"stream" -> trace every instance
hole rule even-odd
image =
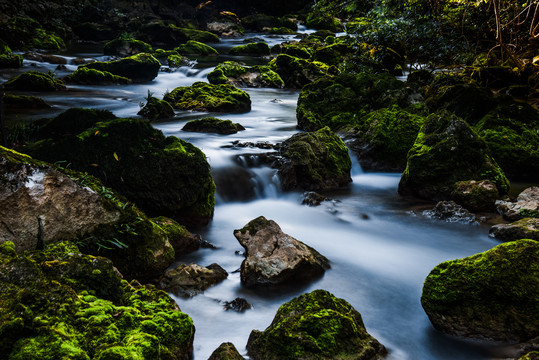
[[[443,261],[464,257],[490,249],[500,242],[488,237],[488,226],[447,223],[424,217],[416,205],[402,200],[397,192],[400,173],[364,173],[355,159],[352,170],[353,182],[344,189],[324,194],[332,199],[317,207],[302,205],[302,192],[282,192],[274,169],[258,164],[256,155],[270,151],[256,147],[239,147],[231,145],[236,141],[278,143],[296,133],[296,105],[299,91],[276,89],[244,89],[251,95],[252,110],[245,114],[217,114],[219,118],[241,123],[247,130],[231,135],[182,132],[181,128],[189,120],[205,117],[207,113],[177,111],[173,121],[154,123],[155,128],[193,143],[206,154],[217,184],[215,215],[209,226],[195,231],[218,248],[200,250],[177,259],[180,264],[193,262],[205,266],[216,262],[229,272],[228,279],[189,300],[172,295],[183,311],[192,316],[196,329],[193,355],[196,360],[206,359],[223,342],[233,342],[242,355],[246,356],[245,345],[252,329],[264,330],[271,322],[279,306],[300,294],[317,289],[324,289],[349,302],[361,313],[368,332],[386,346],[389,352],[388,359],[413,360],[448,359],[487,359],[498,355],[497,345],[453,338],[436,331],[431,325],[420,303],[423,282],[433,267]],[[234,231],[260,215],[277,222],[284,232],[309,245],[331,260],[331,269],[321,278],[308,283],[254,290],[241,286],[239,270],[243,258],[243,249],[233,235]],[[109,86],[68,86],[68,92],[30,94],[44,98],[53,108],[49,111],[40,111],[8,116],[8,121],[53,116],[71,107],[86,107],[110,110],[119,117],[135,116],[149,91],[158,97],[178,86],[187,86],[196,81],[204,81],[217,62],[233,58],[225,55],[215,59],[201,59],[196,63],[171,72],[161,71],[153,82],[141,84]],[[27,70],[54,71],[55,65],[24,60],[24,68],[0,73],[0,82]],[[242,313],[224,310],[223,304],[238,297],[244,298],[254,307]],[[69,61],[77,57],[105,59],[97,49],[82,48],[63,55]],[[243,39],[225,40],[215,47],[221,52],[241,43]],[[272,45],[292,36],[270,37],[258,34],[247,34],[265,39]],[[67,65],[67,70],[56,72],[57,76],[64,76],[76,69],[76,65]],[[253,58],[240,58],[241,61],[256,62]]]

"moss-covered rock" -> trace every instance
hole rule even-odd
[[[307,27],[319,30],[328,30],[334,32],[344,31],[342,30],[344,29],[343,25],[339,19],[335,18],[328,14],[328,15],[321,16],[316,14],[311,14],[307,16],[305,24]]]
[[[296,31],[292,29],[285,27],[273,27],[269,32],[270,34],[283,35],[292,35],[296,34]]]
[[[304,45],[299,43],[294,43],[296,44],[287,44],[280,46],[279,51],[281,53],[289,55],[293,57],[295,57],[303,59],[310,59],[312,55],[312,51],[310,47]]]
[[[54,79],[51,75],[36,71],[28,71],[13,78],[9,80],[3,84],[6,89],[14,90],[29,91],[35,91],[44,92],[65,90],[66,87],[62,81],[58,79]]]
[[[180,54],[185,55],[213,56],[219,55],[218,51],[212,47],[201,42],[196,41],[190,40],[186,43],[181,45],[174,49]]]
[[[200,235],[195,235],[188,231],[185,227],[174,220],[166,217],[160,216],[161,217],[152,218],[151,221],[159,226],[167,235],[168,240],[178,256],[198,250],[201,246],[202,241]]]
[[[170,24],[166,24],[160,20],[145,23],[134,36],[138,39],[151,44],[157,44],[167,48],[171,48],[176,46],[179,44],[183,44],[190,40],[205,43],[217,43],[220,41],[218,36],[210,32],[187,28],[183,28]]]
[[[183,57],[179,55],[173,54],[172,54],[167,57],[167,63],[170,68],[176,68],[187,64],[187,60]]]
[[[208,117],[197,120],[193,120],[186,123],[182,129],[184,131],[195,132],[217,133],[222,134],[234,134],[245,129],[242,125],[238,123],[234,123],[230,120],[223,120],[213,117]]]
[[[142,41],[131,38],[120,37],[111,41],[106,43],[104,47],[104,55],[115,55],[119,56],[124,57],[135,55],[139,53],[152,53],[152,46]]]
[[[362,118],[374,110],[393,105],[398,105],[402,108],[406,108],[415,102],[417,97],[413,88],[409,88],[389,74],[375,74],[363,73],[359,74],[344,74],[333,77],[324,77],[315,82],[304,87],[299,95],[297,110],[298,128],[308,131],[316,130],[328,125],[334,131],[344,126],[357,126],[362,124]]]
[[[121,278],[108,259],[81,254],[75,245],[61,243],[48,247],[43,251],[36,251],[17,256],[9,250],[10,243],[3,243],[0,247],[0,351],[4,359],[58,359],[62,358],[77,359],[186,359],[191,355],[194,332],[192,320],[182,312],[167,294],[150,286],[145,287],[135,282],[130,284]]]
[[[401,172],[405,169],[406,165],[407,153],[413,145],[420,128],[425,120],[423,116],[403,110],[396,105],[391,107],[383,108],[372,112],[362,119],[362,124],[354,129],[353,139],[346,144],[355,152],[361,165],[364,170],[390,171]]]
[[[495,184],[488,180],[479,181],[471,180],[469,181],[462,181],[455,183],[455,186],[451,196],[454,201],[471,211],[491,211],[495,209],[495,203],[499,196],[498,190]]]
[[[65,43],[60,37],[53,33],[44,30],[39,22],[31,18],[27,17],[15,16],[4,22],[0,23],[0,32],[2,35],[2,39],[13,49],[27,50],[36,49],[42,49],[56,51],[65,47]]]
[[[20,95],[6,94],[3,98],[3,103],[7,111],[17,109],[46,109],[52,107],[47,103],[41,98],[33,96]]]
[[[268,66],[263,65],[253,66],[246,66],[236,62],[226,61],[216,66],[214,70],[207,75],[208,81],[212,84],[223,84],[228,83],[235,86],[254,87],[267,87],[280,88],[284,87],[284,83],[280,76]]]
[[[202,82],[196,82],[188,87],[178,87],[164,96],[164,100],[172,104],[175,108],[183,110],[189,110],[215,112],[222,112],[241,113],[251,111],[251,101],[249,96],[246,92],[228,84],[220,84],[214,85]]]
[[[253,14],[246,16],[241,19],[241,22],[245,29],[251,30],[257,32],[262,32],[270,30],[277,27],[284,27],[292,30],[297,31],[297,22],[292,19],[285,17],[277,17],[259,13],[257,14]]]
[[[351,162],[346,146],[340,138],[327,127],[314,132],[296,134],[282,143],[280,150],[283,159],[279,167],[278,175],[281,180],[281,185],[284,190],[300,189],[309,190],[323,190],[339,188],[351,182],[350,172],[351,168]]]
[[[270,61],[269,66],[274,71],[281,77],[284,82],[286,87],[293,88],[301,88],[305,85],[310,83],[330,73],[330,67],[324,63],[302,59],[285,54],[281,54],[274,59]]]
[[[239,353],[233,343],[227,342],[228,343],[222,343],[210,356],[207,360],[245,360]]]
[[[351,55],[354,51],[352,47],[346,44],[333,44],[326,46],[321,47],[315,50],[312,56],[313,60],[319,61],[329,65],[338,65],[343,62],[346,55]]]
[[[19,54],[0,54],[0,69],[9,68],[19,68],[22,66],[23,60],[23,56]]]
[[[506,100],[488,113],[474,126],[474,130],[483,138],[489,147],[494,157],[510,179],[536,182],[539,181],[539,112],[526,103],[518,103],[511,100]]]
[[[269,45],[264,42],[259,42],[255,43],[251,43],[243,45],[239,45],[234,47],[230,49],[230,55],[241,56],[269,56],[271,51]]]
[[[316,359],[324,360],[335,359],[356,359],[360,360],[375,359],[384,355],[386,351],[384,347],[366,331],[360,313],[344,300],[336,297],[325,290],[316,290],[293,299],[280,307],[270,326],[262,332],[256,330],[252,331],[247,344],[249,356],[255,360]]]
[[[165,291],[173,293],[178,296],[187,297],[192,297],[204,291],[210,287],[219,283],[226,279],[228,275],[227,271],[217,264],[214,263],[206,267],[195,264],[181,264],[174,268],[167,270],[160,280],[159,283],[160,287]]]
[[[487,145],[469,126],[466,122],[454,115],[447,112],[440,112],[431,115],[427,118],[408,154],[406,167],[399,184],[399,194],[404,195],[412,195],[437,201],[450,199],[456,183],[460,181],[479,180],[489,180],[495,184],[500,195],[506,194],[509,189],[509,183],[503,172],[491,156]]]
[[[539,241],[539,218],[529,217],[531,218],[524,218],[509,224],[498,224],[493,226],[489,231],[489,235],[503,241],[513,241],[524,238]]]
[[[101,85],[124,84],[131,84],[132,80],[126,77],[115,75],[107,71],[102,71],[85,67],[81,67],[71,74],[66,76],[63,80],[68,83],[73,83],[87,85]]]
[[[148,99],[147,97],[147,102],[144,106],[137,114],[150,121],[154,121],[164,119],[169,119],[175,116],[173,107],[166,101],[157,98],[150,95]]]
[[[519,240],[499,245],[488,251],[465,258],[442,263],[435,267],[426,279],[423,288],[421,303],[433,325],[439,330],[454,335],[501,341],[521,342],[536,337],[539,332],[539,309],[537,305],[537,299],[539,295],[539,242],[532,240]]]
[[[183,223],[190,225],[207,223],[213,214],[215,188],[205,156],[199,149],[189,143],[174,137],[165,137],[160,131],[155,129],[146,121],[138,119],[117,119],[98,123],[74,136],[67,136],[57,139],[46,139],[27,146],[26,151],[36,157],[50,162],[67,161],[73,168],[90,173],[101,179],[107,185],[117,190],[152,216],[163,215],[173,218]]]
[[[79,66],[79,68],[85,68],[108,72],[137,81],[151,81],[157,76],[161,65],[159,61],[150,54],[144,53],[135,55],[118,60],[108,61],[110,62],[96,62]]]

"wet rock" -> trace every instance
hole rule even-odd
[[[175,49],[179,54],[184,55],[189,55],[210,56],[216,56],[219,54],[217,50],[210,46],[198,41],[191,40],[184,44],[181,45]]]
[[[79,66],[79,68],[85,68],[109,72],[113,74],[131,79],[138,82],[150,81],[157,77],[161,64],[157,59],[150,54],[146,53],[141,53],[136,55],[130,56],[119,60],[115,60],[107,62],[95,62]]]
[[[495,184],[500,195],[506,194],[509,189],[509,183],[502,170],[491,156],[487,145],[469,126],[466,122],[454,115],[444,111],[430,115],[426,120],[420,131],[414,144],[407,155],[407,166],[401,178],[398,191],[403,196],[411,195],[430,200],[449,200],[457,182],[475,180],[489,180]]]
[[[250,96],[244,91],[228,84],[222,84],[214,85],[202,82],[196,82],[188,87],[177,87],[172,92],[165,94],[164,99],[178,109],[185,110],[216,112],[239,113],[247,112],[251,110],[251,103]]]
[[[50,54],[46,54],[31,52],[28,52],[24,53],[24,58],[31,60],[42,62],[47,62],[53,64],[63,64],[63,65],[67,64],[67,60],[63,57]]]
[[[480,181],[472,180],[470,181],[463,181],[455,183],[455,187],[451,195],[451,197],[454,201],[470,211],[491,211],[494,209],[494,205],[499,196],[499,194],[495,184],[489,180],[482,180]]]
[[[498,224],[493,226],[489,231],[489,236],[494,237],[500,240],[505,241],[514,241],[520,239],[531,239],[539,241],[539,218],[524,218],[509,224]]]
[[[101,71],[94,69],[84,68],[80,68],[71,74],[63,78],[65,82],[70,83],[88,85],[102,85],[125,84],[131,84],[132,80],[126,77],[115,75],[110,72],[106,71]]]
[[[427,210],[423,211],[423,215],[431,218],[443,220],[450,223],[456,223],[454,222],[465,223],[474,223],[476,219],[475,215],[471,213],[460,205],[452,201],[439,201],[436,205],[432,210]]]
[[[278,175],[281,181],[281,185],[284,190],[300,189],[318,191],[339,188],[351,182],[350,172],[351,168],[351,161],[346,146],[339,137],[327,127],[314,132],[295,134],[281,144],[280,152],[283,158],[278,166]]]
[[[210,356],[207,360],[244,360],[244,358],[240,355],[235,346],[231,343],[222,343]]]
[[[242,125],[238,123],[234,123],[230,120],[223,120],[213,117],[208,117],[197,120],[193,120],[186,123],[182,129],[183,131],[194,132],[212,133],[225,134],[234,134],[245,129]]]
[[[151,53],[152,49],[151,45],[139,40],[132,38],[118,38],[106,43],[104,47],[104,55],[114,55],[124,57],[135,55],[141,53]]]
[[[195,264],[186,265],[184,264],[180,265],[173,269],[167,270],[159,283],[160,287],[167,291],[183,297],[191,297],[222,281],[228,277],[228,273],[220,266],[214,263],[206,267]]]
[[[64,90],[66,89],[65,85],[62,80],[54,79],[51,75],[36,71],[28,71],[13,78],[5,82],[3,85],[6,89],[12,90],[29,91],[50,92]]]
[[[107,207],[100,194],[78,183],[65,174],[55,170],[53,166],[35,160],[25,155],[0,147],[0,242],[11,241],[15,244],[16,251],[20,253],[26,250],[36,250],[39,241],[46,244],[59,241],[61,239],[73,239],[90,233],[99,225],[115,223],[119,220],[120,212]]]
[[[284,87],[284,83],[280,76],[268,66],[264,65],[250,66],[246,66],[237,62],[227,61],[216,66],[214,70],[207,75],[208,81],[212,84],[225,84],[227,83],[235,86],[248,87],[265,87],[280,88]]]
[[[225,302],[224,307],[225,311],[232,310],[238,312],[243,312],[247,310],[252,308],[252,305],[248,303],[246,299],[239,297],[229,302]]]
[[[539,242],[532,240],[517,240],[499,245],[490,250],[466,258],[448,261],[440,264],[433,269],[425,281],[421,301],[423,307],[434,327],[441,331],[452,335],[508,342],[522,342],[536,337],[539,332],[539,309],[536,304],[539,293]]]
[[[230,49],[230,55],[241,56],[269,56],[271,51],[269,45],[264,42],[258,42],[256,43],[250,43],[243,45],[237,46]]]
[[[243,36],[244,31],[243,27],[239,24],[239,18],[238,21],[229,20],[225,19],[224,19],[214,21],[206,23],[206,27],[207,31],[215,34],[222,38],[235,38]]]
[[[261,216],[251,221],[241,229],[235,230],[234,235],[246,251],[246,257],[241,266],[241,282],[247,286],[262,285],[273,285],[296,279],[309,279],[321,275],[330,267],[329,261],[315,250],[290,236],[282,232],[278,224]]]
[[[147,102],[141,110],[137,114],[150,121],[154,121],[173,118],[175,114],[172,106],[167,102],[154,97],[150,93],[148,99],[147,97]]]
[[[299,359],[349,359],[368,360],[382,358],[387,352],[384,346],[369,334],[366,330],[360,313],[344,300],[336,297],[324,290],[316,290],[295,298],[280,307],[270,326],[263,331],[253,330],[250,335],[247,345],[248,354],[252,360],[272,359],[276,360]]]
[[[204,242],[198,234],[193,234],[184,227],[172,219],[161,216],[156,218],[152,218],[151,221],[163,229],[167,235],[168,241],[175,251],[176,256],[180,256],[183,254],[189,253],[197,250],[201,247],[210,247],[208,246],[202,246]]]
[[[299,88],[327,75],[330,70],[329,66],[320,62],[297,58],[286,54],[279,55],[269,63],[270,68],[278,74],[284,82],[287,88]]]
[[[515,221],[527,217],[539,217],[539,187],[534,186],[524,190],[520,193],[515,201],[509,201],[499,200],[495,202],[497,211],[506,219],[510,221]]]
[[[329,200],[328,198],[320,194],[313,191],[309,191],[304,193],[303,196],[302,204],[304,204],[312,207],[313,206],[319,206],[324,201]]]

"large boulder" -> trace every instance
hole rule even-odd
[[[274,71],[282,78],[287,88],[300,88],[318,79],[327,75],[330,71],[330,67],[326,64],[320,62],[303,59],[284,54],[280,54],[274,59],[270,61],[269,66]]]
[[[151,216],[164,215],[177,220],[186,225],[195,225],[206,224],[213,215],[215,186],[210,173],[210,168],[205,156],[198,148],[187,142],[174,137],[165,137],[161,131],[155,129],[146,121],[139,119],[115,119],[110,121],[100,122],[74,135],[45,139],[27,146],[25,151],[38,158],[51,162],[66,161],[75,169],[86,172],[99,178],[107,185],[115,189],[135,203]]]
[[[214,263],[206,267],[195,264],[181,264],[174,268],[167,270],[161,279],[159,284],[162,289],[173,293],[178,296],[187,297],[191,297],[224,280],[228,277],[228,273],[219,265]]]
[[[79,66],[79,68],[86,68],[109,72],[115,75],[121,76],[132,80],[141,82],[150,81],[157,77],[161,64],[157,59],[150,54],[146,53],[140,53],[122,59],[105,62],[95,62]]]
[[[363,323],[361,314],[346,301],[335,296],[324,290],[316,290],[310,293],[304,294],[291,300],[280,307],[270,326],[264,331],[252,330],[247,345],[248,354],[252,360],[284,360],[317,359],[323,360],[340,359],[374,360],[383,357],[386,353],[386,348],[367,332]]]
[[[47,92],[65,90],[66,88],[62,80],[54,79],[51,75],[36,71],[28,71],[13,78],[5,82],[3,85],[6,89],[13,90]]]
[[[281,144],[280,151],[282,158],[279,165],[278,175],[281,181],[281,185],[284,190],[300,189],[309,190],[325,190],[339,188],[351,182],[350,172],[351,168],[351,162],[346,144],[327,127],[314,132],[295,134]]]
[[[299,279],[309,279],[323,274],[330,266],[328,260],[312,248],[288,235],[283,233],[279,225],[272,220],[268,220],[261,215],[240,229],[234,230],[234,235],[245,249],[245,259],[241,265],[241,282],[247,286],[262,285],[272,285]]]
[[[494,237],[500,240],[505,241],[513,241],[524,238],[531,239],[539,241],[539,218],[524,218],[509,224],[499,224],[492,226],[489,232],[489,236]]]
[[[244,91],[228,84],[222,84],[214,85],[202,82],[196,82],[192,85],[187,87],[177,87],[172,92],[165,94],[164,99],[178,109],[185,110],[216,112],[239,113],[247,112],[251,110],[251,103],[250,96]]]
[[[109,259],[80,254],[76,246],[66,243],[60,243],[46,247],[44,251],[27,252],[23,255],[17,255],[11,242],[0,244],[0,352],[2,359],[84,359],[188,359],[192,354],[192,347],[195,329],[192,320],[185,314],[181,312],[173,300],[166,293],[151,286],[143,286],[135,282],[129,283],[122,278]]]
[[[539,336],[539,308],[536,303],[539,296],[539,242],[532,240],[518,240],[499,245],[490,250],[466,258],[448,261],[440,264],[433,269],[425,280],[421,301],[423,307],[434,327],[446,333],[454,335],[499,341],[522,342]]]
[[[402,175],[399,185],[399,193],[404,196],[411,195],[430,200],[449,200],[457,182],[473,180],[489,180],[495,184],[500,195],[507,194],[509,187],[509,183],[502,170],[491,156],[487,145],[469,126],[464,120],[443,110],[442,112],[432,114],[427,118],[418,135],[413,146],[408,153],[406,169]]]
[[[212,84],[223,84],[228,83],[235,86],[248,87],[263,87],[282,88],[284,87],[284,83],[280,76],[267,65],[247,66],[236,62],[226,61],[216,66],[216,68],[211,72],[207,74],[208,81]]]
[[[498,212],[503,215],[504,218],[511,221],[515,221],[527,217],[539,217],[539,187],[533,186],[524,190],[520,193],[515,201],[498,200],[495,204]]]
[[[51,165],[37,161],[27,156],[5,148],[0,147],[0,217],[2,221],[0,228],[0,242],[12,241],[18,253],[28,250],[33,250],[45,243],[51,243],[63,239],[71,239],[91,233],[99,225],[116,223],[120,217],[120,210],[108,207],[101,195],[88,187],[80,184],[67,175],[57,170]]]

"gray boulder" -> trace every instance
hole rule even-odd
[[[187,297],[191,297],[222,281],[228,277],[228,273],[219,265],[214,263],[206,267],[195,264],[185,265],[187,264],[182,264],[173,269],[170,269],[166,271],[160,282],[160,287],[165,290],[173,293],[179,296]]]

